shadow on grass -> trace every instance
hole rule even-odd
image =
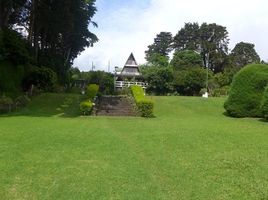
[[[0,115],[0,117],[8,117],[23,116],[44,117],[58,117],[73,118],[81,116],[81,114],[79,108],[79,103],[80,103],[82,99],[81,95],[75,94],[60,94],[50,93],[47,93],[43,94],[39,95],[41,96],[34,97],[29,105],[16,111],[9,113]]]

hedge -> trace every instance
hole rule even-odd
[[[263,96],[262,105],[261,104],[261,109],[263,116],[267,121],[268,119],[268,85],[265,89]]]
[[[224,105],[224,107],[229,115],[235,117],[262,117],[263,115],[261,109],[261,104],[265,88],[268,82],[268,65],[260,64],[252,64],[243,68],[236,74],[232,83],[228,98]]]
[[[131,92],[135,100],[136,105],[142,117],[153,117],[153,110],[154,106],[153,102],[149,99],[145,97],[143,89],[141,86],[131,86]]]

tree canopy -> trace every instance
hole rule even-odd
[[[247,65],[248,64],[256,63],[260,63],[260,58],[256,51],[255,50],[255,45],[250,43],[242,42],[241,42],[237,44],[236,45],[232,51],[231,52],[231,56],[230,54],[233,63],[237,68],[241,68]]]
[[[204,23],[199,26],[198,23],[186,23],[184,27],[178,31],[174,38],[174,43],[173,45],[176,51],[187,50],[193,50],[199,52],[203,60],[204,65],[208,65],[211,70],[217,72],[222,70],[222,62],[223,64],[228,53],[228,42],[229,44],[228,33],[225,27],[221,26],[214,23],[210,24]]]
[[[6,59],[10,60],[10,55],[16,56],[18,58],[24,58],[23,63],[16,58],[10,61],[20,62],[15,64],[22,64],[27,62],[38,67],[43,66],[50,68],[57,73],[60,83],[65,83],[68,79],[68,71],[70,68],[74,59],[87,47],[91,46],[99,40],[96,35],[89,30],[90,24],[97,26],[97,24],[91,20],[97,10],[95,6],[95,0],[7,0],[3,1],[0,1],[0,37],[3,41],[0,41],[0,59]],[[14,32],[23,33],[15,35]],[[13,54],[16,48],[17,54]],[[24,43],[23,46],[17,42]],[[12,32],[12,38],[9,33]],[[8,42],[13,45],[7,45]]]
[[[173,39],[172,34],[169,32],[160,32],[156,37],[154,40],[154,43],[148,46],[148,50],[146,51],[145,52],[147,61],[153,63],[156,61],[156,56],[165,57],[166,57],[168,61],[168,57],[169,58],[168,54],[172,51],[172,46],[171,46]]]

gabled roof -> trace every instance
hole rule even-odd
[[[134,57],[133,53],[131,53],[128,59],[125,64],[125,66],[135,67],[139,66],[138,65]]]

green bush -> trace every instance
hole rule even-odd
[[[229,86],[222,86],[224,87],[214,89],[211,94],[214,98],[215,97],[227,96],[229,92],[230,88]]]
[[[93,100],[95,96],[96,96],[99,90],[99,86],[96,84],[89,84],[87,88],[87,95],[89,99]]]
[[[83,114],[84,115],[90,115],[92,111],[93,105],[93,103],[89,100],[84,100],[86,101],[82,101],[80,104],[80,110]]]
[[[199,67],[193,67],[186,70],[179,70],[174,72],[174,87],[178,93],[183,94],[181,95],[192,96],[198,95],[200,94],[200,90],[206,86],[206,84],[207,70],[203,68]],[[209,77],[213,76],[212,75],[212,73],[210,70],[209,72]]]
[[[153,102],[145,97],[144,92],[142,87],[138,86],[131,86],[131,91],[133,96],[135,100],[136,105],[142,117],[153,117],[153,110],[154,106]]]
[[[46,67],[37,68],[37,67],[24,79],[24,83],[25,87],[30,88],[32,84],[33,85],[34,85],[39,89],[46,92],[50,92],[54,91],[55,88],[57,83],[57,76],[55,72],[51,69]]]
[[[228,98],[224,105],[224,107],[229,115],[235,117],[262,117],[261,106],[262,97],[266,86],[268,82],[268,65],[258,64],[253,64],[245,67],[236,74],[232,83]]]
[[[265,89],[263,96],[261,108],[262,113],[265,119],[268,120],[268,85]]]

